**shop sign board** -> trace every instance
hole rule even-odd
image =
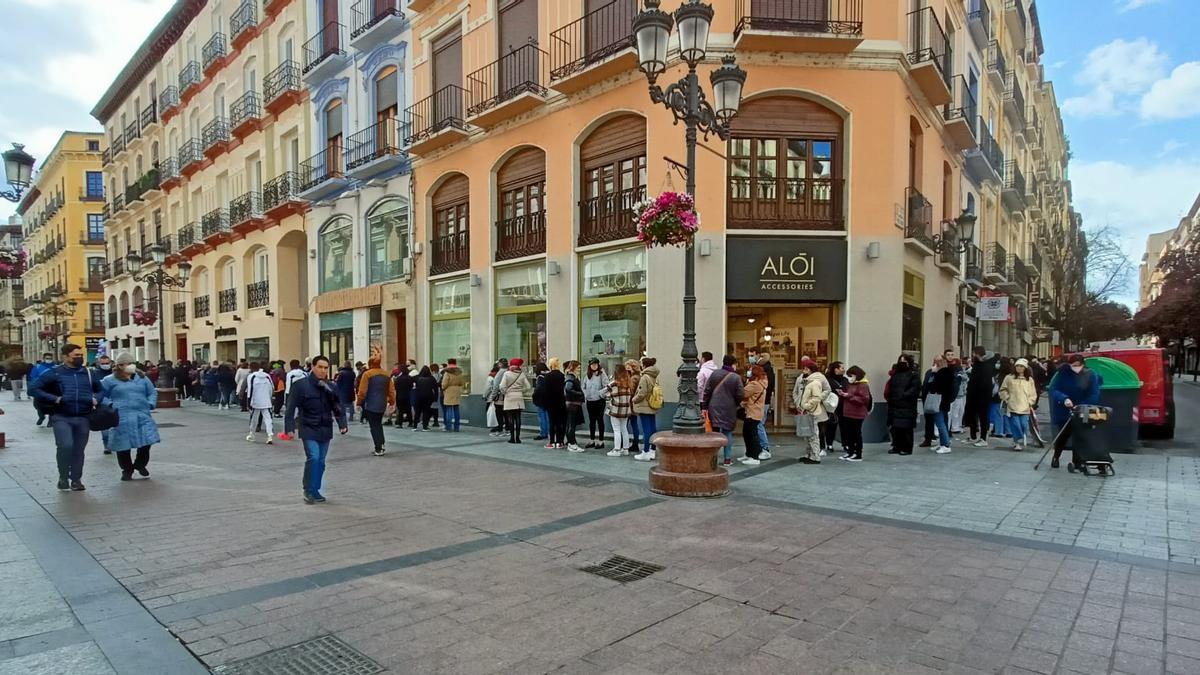
[[[740,301],[835,302],[845,300],[847,293],[847,243],[845,239],[794,237],[729,237],[726,267],[726,300]]]
[[[977,318],[981,321],[1009,321],[1009,300],[1008,296],[992,296],[980,298],[977,310]]]

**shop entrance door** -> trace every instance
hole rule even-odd
[[[352,352],[353,332],[351,328],[321,331],[321,353],[327,356],[332,364],[340,364],[353,359]]]
[[[186,335],[176,335],[176,353],[174,358],[177,360],[187,358],[188,354],[188,344]]]
[[[236,363],[238,359],[237,348],[237,340],[231,341],[218,341],[216,344],[216,356],[218,360],[223,362],[227,361]]]

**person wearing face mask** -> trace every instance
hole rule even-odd
[[[57,449],[56,457],[59,471],[58,489],[80,491],[86,489],[81,481],[84,459],[84,453],[90,434],[88,417],[95,407],[100,390],[100,383],[91,376],[91,372],[84,366],[84,351],[79,345],[68,343],[62,347],[63,364],[45,371],[35,380],[30,389],[31,395],[45,406],[50,414],[50,425],[54,432]]]
[[[95,367],[91,370],[92,376],[95,381],[100,382],[113,372],[112,360],[108,355],[103,355],[98,358],[95,363]],[[107,455],[111,455],[113,451],[110,445],[110,440],[111,430],[106,430],[101,432],[103,448],[103,454]]]
[[[862,428],[864,421],[869,414],[873,404],[869,381],[864,370],[855,364],[846,371],[846,386],[837,392],[841,401],[839,408],[841,415],[840,425],[845,452],[840,459],[852,462],[861,462],[863,446]]]
[[[108,445],[116,452],[122,481],[130,481],[135,471],[143,477],[149,477],[148,464],[150,446],[161,441],[158,428],[150,413],[157,405],[157,391],[148,378],[139,372],[130,353],[123,353],[117,356],[115,371],[101,380],[101,403],[111,406],[119,412],[119,424],[110,430]],[[131,452],[136,449],[136,458],[131,458]]]
[[[41,361],[34,365],[31,370],[28,379],[30,386],[30,391],[29,395],[33,402],[35,409],[38,413],[37,426],[41,426],[46,419],[49,411],[32,393],[32,383],[38,379],[41,375],[55,367],[55,362],[52,354],[48,352],[42,355]],[[49,423],[45,428],[49,428]]]
[[[1053,402],[1051,418],[1053,425],[1061,430],[1054,442],[1054,452],[1050,468],[1058,468],[1060,457],[1072,434],[1071,416],[1074,408],[1079,405],[1099,405],[1101,380],[1098,374],[1086,367],[1085,358],[1080,354],[1074,354],[1069,357],[1068,362],[1060,367],[1050,386],[1050,397]]]

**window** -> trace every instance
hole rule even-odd
[[[89,303],[89,319],[88,328],[103,328],[105,324],[105,307],[103,303]]]
[[[104,222],[102,214],[89,213],[87,216],[87,230],[86,237],[89,242],[100,242],[104,241]]]
[[[100,152],[100,142],[96,140],[88,140],[87,143],[87,150],[90,152]]]
[[[406,201],[400,200],[390,200],[378,206],[367,216],[369,235],[369,255],[368,283],[372,284],[400,277],[403,273],[404,263],[408,256],[408,217]]]
[[[465,390],[469,391],[471,344],[470,317],[470,289],[467,277],[432,284],[430,296],[431,320],[430,349],[431,361],[445,363],[451,358],[456,359],[466,379]]]
[[[86,196],[89,198],[104,198],[103,176],[102,172],[88,171],[86,174]]]
[[[396,66],[388,66],[382,70],[376,78],[375,83],[376,122],[398,117],[398,72]]]
[[[582,260],[582,286],[580,302],[580,361],[593,357],[599,359],[606,372],[612,373],[614,366],[629,358],[639,358],[644,354],[646,346],[646,253],[642,247],[585,255]]]
[[[269,277],[269,253],[265,248],[261,248],[254,254],[253,265],[253,278],[254,282],[266,281]]]
[[[352,287],[352,233],[351,222],[349,218],[334,219],[322,227],[319,234],[320,258],[320,293]]]
[[[544,263],[538,262],[531,265],[497,268],[496,273],[496,353],[507,358],[521,357],[530,369],[538,362],[545,362],[547,358],[547,331],[546,306],[547,290],[546,267]]]
[[[923,343],[923,311],[925,292],[925,280],[921,275],[905,270],[903,280],[902,335],[902,351],[913,354],[915,361],[920,363]]]

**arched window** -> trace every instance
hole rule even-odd
[[[135,176],[139,179],[143,175],[144,171],[143,158],[141,154],[137,154],[135,161]]]
[[[214,110],[214,118],[219,119],[223,118],[227,116],[226,99],[225,93],[226,89],[224,83],[220,83],[215,89],[213,102]]]
[[[157,140],[152,143],[151,150],[151,164],[157,168],[159,161],[159,144]]]
[[[376,114],[376,121],[381,121],[398,117],[398,69],[394,66],[387,66],[381,70],[375,78],[375,89],[374,93]]]
[[[120,296],[119,309],[120,314],[119,321],[119,325],[124,326],[129,325],[130,302],[128,292],[123,291]]]
[[[401,276],[403,272],[404,261],[408,256],[408,212],[406,200],[399,198],[385,201],[378,205],[368,215],[368,284],[378,283]]]
[[[327,104],[323,112],[323,126],[325,134],[326,166],[327,175],[337,175],[341,173],[341,158],[344,136],[344,128],[343,119],[345,108],[341,99],[334,99]]]
[[[132,309],[144,309],[145,298],[144,289],[140,286],[136,286],[132,296]]]
[[[353,238],[350,218],[337,218],[325,224],[319,232],[319,256],[320,268],[319,291],[324,292],[344,289],[352,286],[352,250]]]
[[[243,66],[243,91],[248,92],[252,92],[257,91],[258,86],[257,77],[257,68],[256,57],[250,56]]]

